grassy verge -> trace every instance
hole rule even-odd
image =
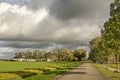
[[[116,64],[109,64],[109,68],[110,67],[115,69],[116,68]],[[119,65],[119,70],[120,68],[120,63]]]
[[[60,74],[62,74],[68,71],[69,70],[74,68],[81,64],[80,62],[0,62],[1,65],[0,66],[1,67],[0,74],[0,80],[53,80],[54,77]]]
[[[96,64],[92,64],[104,75],[107,79],[108,80],[120,80],[120,73],[115,72],[110,70],[106,68],[102,65]]]

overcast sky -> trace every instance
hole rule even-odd
[[[20,50],[25,49],[45,49],[64,48],[74,49],[78,48],[82,48],[88,50],[88,45],[90,40],[95,37],[100,36],[100,31],[104,22],[108,19],[109,15],[109,6],[112,0],[0,0],[0,58],[10,58],[13,56],[14,52]]]

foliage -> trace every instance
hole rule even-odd
[[[100,63],[104,63],[104,62],[106,59],[106,55],[104,49],[105,51],[104,44],[102,42],[102,38],[101,37],[98,37],[94,38],[94,39],[90,41],[90,51],[89,60],[90,58],[93,62]]]
[[[102,29],[102,34],[104,42],[105,42],[107,47],[111,49],[114,53],[116,58],[116,71],[120,70],[119,69],[119,61],[120,47],[120,35],[119,37],[120,33],[120,0],[115,0],[113,1],[115,2],[111,3],[110,8],[110,16],[109,20],[105,22],[104,27],[103,31]]]
[[[74,54],[75,58],[79,59],[78,60],[78,61],[82,61],[82,59],[86,57],[86,51],[82,49],[76,49],[78,50],[74,50]]]
[[[109,59],[110,57],[108,56],[114,55],[111,57],[115,56],[116,62],[116,71],[119,71],[119,65],[120,49],[120,35],[119,37],[120,33],[120,0],[113,0],[115,1],[111,3],[110,8],[110,19],[109,17],[108,21],[105,22],[104,25],[103,29],[101,31],[101,41],[97,43],[97,41],[99,41],[98,39],[94,40],[92,40],[92,42],[90,44],[91,52],[89,52],[93,54],[90,54],[90,59],[92,59],[93,61],[104,60],[100,57],[102,57],[102,55],[107,57],[104,59],[106,59],[109,65]],[[94,60],[93,58],[94,56]]]
[[[80,49],[72,51],[66,48],[58,48],[60,49],[55,49],[51,51],[44,51],[44,52],[41,50],[32,50],[34,51],[29,50],[22,52],[24,51],[19,52],[21,51],[15,53],[15,57],[13,58],[16,58],[19,62],[20,60],[23,61],[28,61],[32,60],[33,62],[33,60],[38,61],[80,61],[85,58],[86,54],[86,51],[82,49]]]

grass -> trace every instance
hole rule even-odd
[[[60,74],[64,73],[71,69],[73,69],[73,68],[78,66],[79,64],[80,66],[80,62],[2,62],[1,60],[0,65],[0,80],[51,80],[56,76]]]
[[[58,65],[64,63],[62,62],[57,62],[53,63],[49,62],[0,62],[0,72],[4,72],[15,71],[21,71],[28,68],[42,68],[48,66],[53,66]]]
[[[114,68],[116,68],[116,64],[110,64],[109,67]],[[119,70],[120,68],[120,63],[119,65]]]
[[[120,80],[120,73],[115,72],[110,70],[106,68],[102,65],[96,64],[92,64],[104,75],[107,79],[108,80]]]

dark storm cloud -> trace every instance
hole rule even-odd
[[[21,48],[44,48],[48,46],[53,45],[46,42],[30,42],[26,41],[28,42],[24,41],[1,41],[0,43],[1,47],[8,47]]]
[[[92,1],[86,0],[55,0],[51,1],[47,0],[30,0],[29,5],[31,2],[31,9],[36,9],[36,11],[29,10],[30,7],[25,6],[27,7],[12,6],[8,4],[0,4],[3,5],[5,7],[9,7],[5,9],[7,10],[2,10],[5,11],[0,14],[1,19],[0,20],[1,21],[0,26],[0,31],[1,29],[0,35],[0,39],[4,41],[4,40],[12,41],[28,41],[39,42],[41,45],[45,40],[45,42],[50,43],[62,44],[76,44],[78,43],[83,46],[84,45],[88,45],[89,39],[90,41],[93,37],[101,35],[100,34],[100,30],[99,25],[100,27],[103,23],[102,22],[106,20],[108,18],[109,14],[109,6],[110,0],[109,1],[101,0],[102,1],[96,0],[90,0]],[[49,6],[45,3],[51,3]],[[45,5],[41,7],[40,5]],[[103,15],[106,14],[107,14],[107,16]],[[46,10],[46,6],[48,7]],[[18,42],[15,44],[17,45]],[[65,22],[62,21],[66,20],[65,21]],[[10,30],[13,29],[15,30]]]
[[[53,0],[55,1],[51,4],[50,9],[50,14],[55,17],[62,20],[69,20],[74,18],[78,18],[78,17],[83,19],[86,18],[92,18],[99,16],[104,14],[102,13],[100,13],[104,11],[105,12],[107,11],[108,13],[108,9],[107,8],[109,4],[109,2],[113,1],[111,0]]]
[[[54,48],[62,48],[62,47],[71,49],[79,47],[79,46],[82,45],[77,42],[75,43],[77,44],[68,42],[62,43],[60,43],[56,44],[58,43],[54,43],[47,41],[49,42],[42,41],[44,42],[30,42],[26,41],[28,42],[24,41],[0,41],[0,46],[2,47],[6,47],[19,48],[34,48],[45,49],[53,47]],[[83,42],[83,44],[84,44],[84,43]]]

